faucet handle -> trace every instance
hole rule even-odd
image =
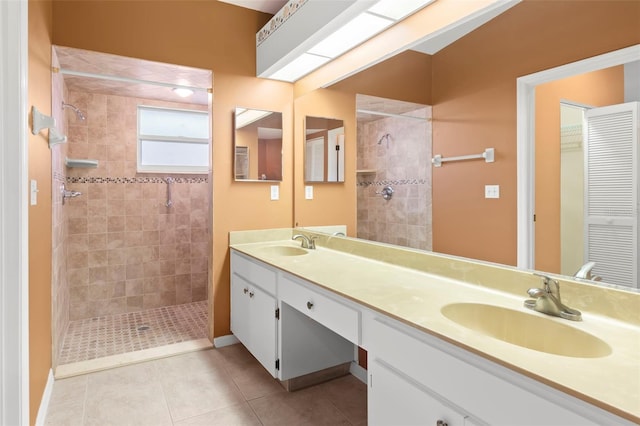
[[[560,299],[560,288],[559,283],[557,280],[550,277],[544,274],[539,273],[534,271],[533,275],[543,278],[544,290],[545,291],[549,293],[554,294],[554,292],[551,288],[549,283],[553,282],[555,286],[555,294],[558,299]]]

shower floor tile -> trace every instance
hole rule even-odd
[[[207,337],[207,300],[185,304],[151,309],[143,311],[71,321],[69,324],[58,360],[58,364],[62,365],[168,345]]]

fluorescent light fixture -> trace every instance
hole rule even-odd
[[[327,37],[312,48],[307,53],[334,58],[360,44],[394,23],[394,21],[389,19],[378,16],[366,12],[357,16],[348,23]]]
[[[187,88],[177,87],[172,89],[177,95],[184,98],[190,96],[194,94],[193,90]]]
[[[246,109],[243,111],[237,111],[236,117],[235,128],[239,129],[259,120],[271,114],[271,111],[266,111],[258,110]]]
[[[331,60],[331,58],[306,53],[303,54],[270,76],[269,78],[279,80],[290,82],[293,82]]]
[[[435,1],[436,0],[381,0],[369,9],[369,11],[378,15],[387,17],[394,20],[400,20],[422,8]]]
[[[276,26],[275,31],[263,30],[269,27],[269,22],[258,35],[257,52],[257,62],[258,76],[290,82],[294,82],[330,61],[359,45],[436,0],[346,0],[327,2],[320,0],[308,0],[280,26]]]

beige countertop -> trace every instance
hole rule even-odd
[[[348,299],[475,353],[635,422],[640,422],[640,327],[636,322],[636,316],[632,314],[629,321],[586,309],[584,301],[576,299],[577,306],[563,294],[563,300],[568,306],[582,310],[583,322],[574,322],[541,314],[522,307],[527,295],[522,289],[530,287],[539,280],[513,268],[416,251],[406,250],[394,255],[420,262],[420,269],[378,260],[379,252],[394,251],[395,248],[359,242],[354,240],[319,236],[318,248],[300,256],[280,256],[263,249],[268,246],[300,246],[299,242],[290,241],[291,229],[281,232],[231,235],[231,248],[311,282]],[[555,355],[525,348],[473,331],[450,320],[440,312],[448,304],[465,302],[493,305],[534,315],[541,315],[549,320],[584,331],[605,341],[612,349],[609,355],[596,358],[584,358]],[[622,312],[640,310],[640,294],[625,292],[612,294],[610,289],[588,288],[590,303],[596,305],[598,291],[602,291],[608,305],[620,304]],[[466,271],[464,280],[449,277],[445,274],[425,272],[431,262],[435,270],[443,270],[439,262],[447,262],[452,271]],[[524,281],[514,285],[515,291],[506,290],[505,281]],[[578,291],[567,284],[567,294],[573,294]],[[366,254],[369,249],[373,250],[370,257]],[[492,270],[495,277],[495,286],[492,280]],[[477,283],[484,280],[491,284]]]

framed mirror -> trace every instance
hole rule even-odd
[[[234,112],[234,181],[263,181],[270,182],[282,180],[282,113],[278,112],[237,107]]]
[[[344,146],[345,140],[344,124],[343,120],[330,118],[307,116],[305,118],[305,144],[304,151],[305,165],[304,174],[306,183],[319,182],[344,182]]]

